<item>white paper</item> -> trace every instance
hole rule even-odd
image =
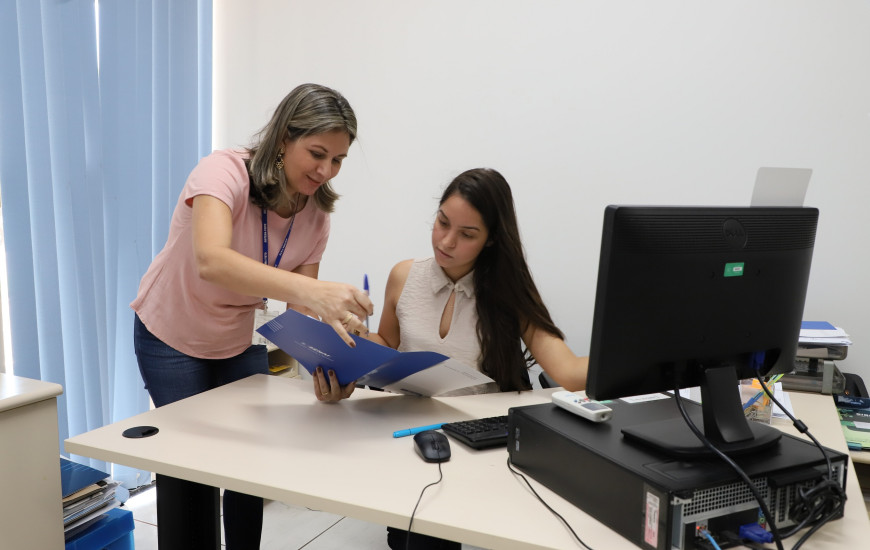
[[[828,346],[850,346],[852,343],[848,337],[844,338],[838,337],[833,338],[823,337],[805,337],[801,336],[799,339],[799,344],[810,344]]]
[[[65,532],[69,531],[94,519],[119,506],[121,504],[116,500],[105,503],[105,504],[68,524],[63,527]]]
[[[447,360],[405,377],[395,383],[384,386],[384,390],[400,393],[437,396],[454,391],[492,382],[493,380],[481,372],[454,359]]]
[[[621,398],[622,401],[628,403],[637,403],[657,400],[670,398],[667,394],[661,393],[654,393],[652,394],[644,394],[640,395]]]
[[[788,412],[794,415],[793,408],[790,399],[789,394],[783,390],[781,381],[775,384],[773,395],[779,401]],[[788,417],[776,403],[773,403],[772,413],[772,417],[788,419]]]
[[[847,338],[849,336],[843,328],[839,327],[836,327],[832,330],[818,329],[801,329],[799,334],[802,341],[806,338]]]
[[[762,167],[758,169],[750,206],[758,207],[763,206],[784,206],[799,207],[803,206],[806,193],[813,169],[797,168],[780,168]]]

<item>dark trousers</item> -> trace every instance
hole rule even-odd
[[[136,315],[134,322],[134,346],[142,378],[155,406],[159,407],[255,374],[268,373],[268,359],[265,346],[252,346],[236,357],[219,360],[210,360],[191,357],[172,348],[152,335]],[[157,485],[158,547],[162,550],[220,550],[220,496],[218,488],[158,474]],[[257,550],[260,544],[264,502],[262,498],[226,490],[223,496],[223,519],[227,550]]]
[[[461,550],[461,543],[450,541],[422,534],[409,532],[398,528],[387,527],[388,535],[387,539],[388,545],[391,550],[432,550]]]

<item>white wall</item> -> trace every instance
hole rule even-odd
[[[380,306],[388,271],[399,260],[430,255],[429,232],[440,191],[458,172],[481,165],[499,169],[513,186],[529,263],[550,310],[576,354],[588,353],[603,208],[610,203],[748,205],[759,166],[809,167],[814,171],[805,203],[822,211],[804,319],[829,320],[847,329],[855,343],[841,368],[870,378],[870,320],[867,291],[870,186],[870,3],[863,1],[820,2],[813,0],[691,2],[674,0],[551,1],[463,0],[355,1],[215,0],[215,147],[244,144],[268,119],[280,99],[297,84],[316,81],[345,93],[358,115],[360,136],[335,183],[343,197],[333,218],[333,231],[320,277],[359,284],[368,272],[375,306]]]

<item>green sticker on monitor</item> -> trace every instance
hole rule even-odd
[[[733,262],[731,263],[727,263],[725,266],[724,277],[735,277],[742,276],[744,272],[744,262]]]

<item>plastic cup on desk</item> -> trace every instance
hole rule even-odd
[[[766,424],[770,424],[772,413],[772,402],[768,395],[764,393],[760,385],[757,380],[753,380],[752,383],[745,383],[740,385],[741,398],[744,408],[744,412],[746,419]]]

